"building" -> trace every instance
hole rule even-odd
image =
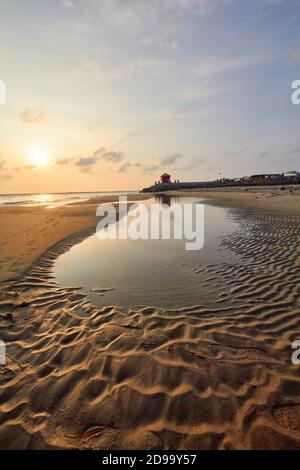
[[[272,180],[272,181],[281,179],[282,178],[282,174],[266,174],[265,177],[268,180]]]
[[[258,174],[256,175],[251,175],[249,178],[251,182],[264,182],[265,180],[265,176],[267,175],[263,174]]]
[[[171,183],[171,176],[169,174],[165,173],[163,175],[162,174],[160,178],[161,182],[162,183]]]
[[[283,176],[288,178],[292,178],[300,176],[300,173],[296,171],[286,171],[288,172],[284,172]]]

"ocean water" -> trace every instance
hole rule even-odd
[[[0,205],[53,205],[62,203],[67,202],[73,202],[91,198],[92,197],[102,196],[134,194],[138,191],[113,191],[111,192],[76,192],[60,193],[18,194],[0,194]]]

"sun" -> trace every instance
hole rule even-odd
[[[49,165],[49,150],[45,148],[32,148],[29,150],[29,154],[32,162],[34,166],[38,166],[40,167]]]

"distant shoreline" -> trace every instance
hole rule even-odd
[[[202,197],[214,201],[218,204],[222,205],[227,204],[232,204],[257,208],[259,209],[268,208],[272,210],[281,210],[299,213],[300,211],[300,185],[287,185],[282,190],[281,186],[257,186],[244,188],[240,187],[232,188],[231,187],[181,190],[162,192],[162,195],[176,196],[187,197],[185,196]]]
[[[142,193],[153,193],[177,190],[183,191],[188,190],[206,190],[213,189],[217,190],[230,189],[257,188],[270,187],[274,188],[291,186],[300,187],[300,177],[294,178],[285,178],[283,177],[279,180],[255,180],[249,181],[241,180],[237,181],[231,180],[225,181],[221,180],[204,182],[169,182],[165,183],[159,182],[152,185],[141,190]]]
[[[42,193],[29,193],[7,194],[0,194],[0,206],[13,205],[31,205],[54,204],[58,203],[67,202],[65,203],[76,201],[74,200],[80,201],[84,199],[87,200],[91,198],[98,197],[102,197],[113,196],[122,194],[127,195],[137,194],[139,191],[127,191],[102,191],[80,192],[64,192]]]

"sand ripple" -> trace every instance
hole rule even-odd
[[[136,448],[159,449],[210,449],[265,448],[288,449],[300,448],[300,368],[291,363],[291,341],[300,338],[300,310],[299,217],[293,214],[230,207],[227,214],[239,222],[240,230],[221,239],[221,244],[237,253],[242,261],[238,264],[223,264],[198,267],[195,281],[204,283],[220,294],[214,308],[207,308],[203,299],[194,307],[175,310],[161,310],[150,307],[126,312],[115,306],[97,309],[86,299],[80,288],[61,288],[50,275],[55,257],[73,244],[71,240],[52,249],[20,281],[7,283],[0,299],[0,318],[1,338],[7,342],[8,364],[0,367],[0,448],[90,448],[105,449]]]

